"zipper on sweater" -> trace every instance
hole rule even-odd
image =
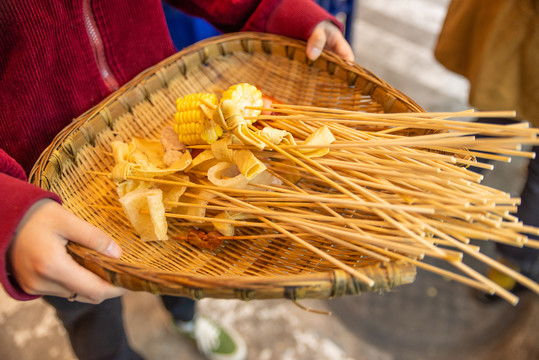
[[[118,81],[113,74],[106,58],[104,46],[102,38],[97,26],[91,4],[91,0],[83,0],[83,5],[82,9],[84,22],[86,29],[94,55],[98,69],[105,84],[111,92],[116,90],[120,87]]]

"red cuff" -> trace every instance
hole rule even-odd
[[[39,296],[30,295],[23,291],[13,278],[7,271],[7,251],[20,221],[25,214],[36,201],[47,198],[52,199],[60,203],[61,199],[58,195],[41,189],[22,180],[0,173],[0,199],[2,199],[2,203],[0,207],[0,282],[8,294],[16,300],[29,300],[37,298]]]
[[[307,40],[316,26],[321,22],[327,20],[332,21],[343,32],[343,25],[334,17],[312,0],[270,0],[263,3],[272,3],[259,7],[242,29],[245,31],[259,31],[278,34],[302,40]]]

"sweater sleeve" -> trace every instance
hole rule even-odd
[[[246,31],[268,32],[291,37],[303,40],[307,40],[316,25],[325,20],[330,20],[343,31],[343,27],[340,22],[312,0],[264,0],[260,1],[250,0],[211,0],[181,1],[167,0],[171,5],[191,15],[203,18],[223,32]]]
[[[260,31],[282,35],[302,40],[307,40],[317,24],[328,19],[332,22],[343,32],[343,27],[340,22],[312,0],[283,0],[279,1],[271,1],[270,7],[266,6],[256,10],[241,30],[250,31]]]
[[[0,207],[0,282],[8,294],[15,299],[20,300],[30,300],[37,297],[26,293],[22,290],[15,280],[8,272],[8,263],[7,254],[9,247],[19,223],[29,208],[37,201],[41,199],[49,198],[61,203],[59,196],[53,193],[41,189],[26,182],[26,177],[22,168],[8,155],[0,149],[0,199],[2,199],[2,203]]]

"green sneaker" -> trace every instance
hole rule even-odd
[[[243,360],[246,358],[247,348],[244,340],[235,330],[225,327],[212,320],[198,314],[191,322],[178,322],[174,324],[178,332],[189,337],[194,340],[200,353],[204,355],[207,360]]]

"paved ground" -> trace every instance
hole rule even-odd
[[[293,360],[322,359],[389,360],[426,359],[443,360],[451,358],[466,359],[539,359],[539,302],[537,296],[524,296],[517,308],[501,303],[491,307],[484,306],[474,301],[469,289],[461,285],[445,281],[429,273],[419,272],[415,284],[397,288],[387,294],[368,294],[325,301],[303,301],[302,305],[316,310],[331,311],[333,315],[321,315],[305,311],[288,301],[259,301],[249,302],[214,300],[202,300],[199,305],[199,311],[236,328],[245,337],[249,347],[249,359],[266,360],[274,359]],[[353,27],[354,35],[353,45],[360,63],[411,97],[429,111],[468,109],[466,101],[467,82],[445,71],[432,58],[432,48],[443,19],[448,0],[361,0]],[[0,359],[8,360],[29,359],[52,360],[69,360],[74,359],[63,329],[59,324],[52,309],[39,300],[25,303],[14,301],[0,290]],[[126,327],[134,347],[151,360],[188,359],[201,359],[192,344],[174,335],[169,327],[168,318],[158,298],[146,293],[132,293],[124,297]],[[496,170],[488,175],[484,183],[518,195],[525,172],[525,161],[516,161],[512,164],[496,165]]]

